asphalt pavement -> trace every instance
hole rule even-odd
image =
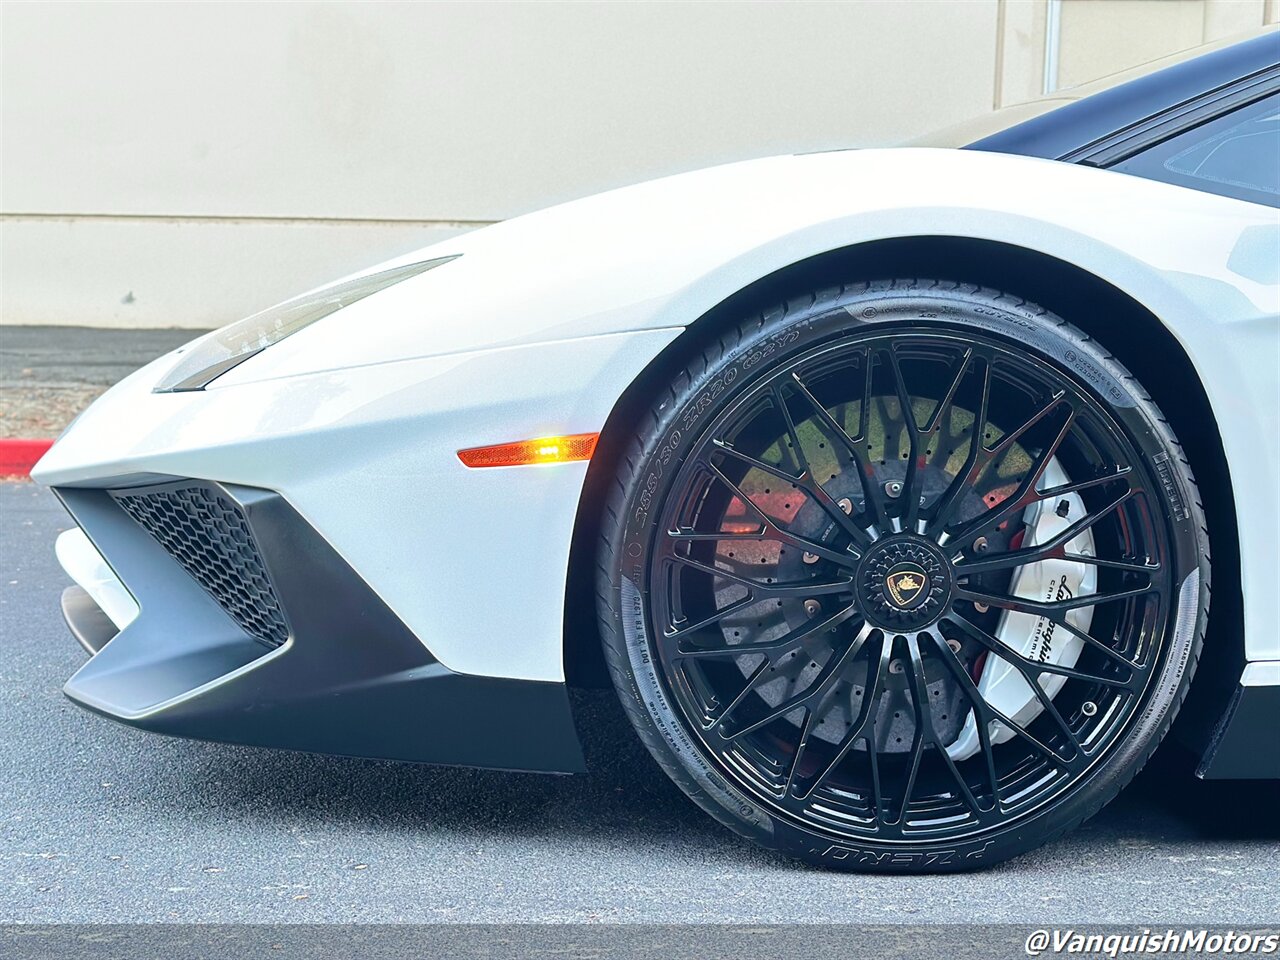
[[[105,387],[112,385],[147,362],[207,332],[202,329],[159,328],[153,329],[96,328],[71,326],[4,325],[0,330],[0,381],[13,382],[25,379],[43,383],[60,384],[80,383]]]
[[[658,922],[1014,923],[1044,925],[1093,923],[1280,924],[1280,790],[1274,783],[1202,783],[1181,776],[1175,763],[1147,772],[1102,814],[1059,843],[984,873],[936,877],[875,877],[830,873],[780,860],[725,832],[671,786],[636,741],[607,690],[580,696],[577,713],[593,772],[579,777],[548,777],[344,759],[174,740],[145,734],[82,712],[62,696],[60,686],[85,658],[59,618],[58,597],[66,582],[52,555],[53,539],[69,522],[51,495],[32,484],[0,484],[0,848],[0,922],[131,922],[303,923],[576,921],[621,923]]]
[[[57,436],[72,418],[108,387],[155,358],[208,331],[188,329],[105,329],[69,326],[26,326],[0,325],[0,437],[47,438]]]

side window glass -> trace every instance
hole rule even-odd
[[[1115,165],[1113,170],[1280,208],[1280,97],[1279,93],[1202,124]]]

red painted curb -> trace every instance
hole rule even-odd
[[[53,444],[52,439],[34,439],[0,438],[0,476],[29,475],[31,469],[36,463]]]

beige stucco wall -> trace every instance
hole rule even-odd
[[[472,226],[625,183],[731,160],[784,152],[891,143],[1043,92],[1048,18],[1058,17],[1057,85],[1065,86],[1276,19],[1277,0],[1064,0],[1056,13],[1049,0],[864,1],[845,3],[642,3],[4,4],[3,9],[0,319],[7,323],[70,323],[137,326],[206,326],[226,322],[308,286]]]

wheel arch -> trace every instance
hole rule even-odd
[[[844,282],[903,277],[925,277],[979,284],[1020,296],[1070,320],[1087,334],[1101,341],[1142,383],[1173,426],[1194,469],[1203,497],[1215,570],[1213,609],[1201,668],[1177,728],[1182,740],[1198,750],[1203,746],[1237,682],[1245,659],[1238,536],[1231,477],[1213,409],[1195,366],[1168,326],[1137,300],[1113,284],[1066,260],[1011,243],[954,236],[927,236],[869,241],[810,257],[761,278],[732,294],[690,323],[623,392],[602,429],[600,442],[587,474],[576,517],[567,578],[564,639],[566,680],[575,687],[608,685],[596,624],[595,555],[601,520],[599,507],[630,437],[629,426],[647,414],[650,404],[689,352],[717,336],[732,321],[801,293]]]

